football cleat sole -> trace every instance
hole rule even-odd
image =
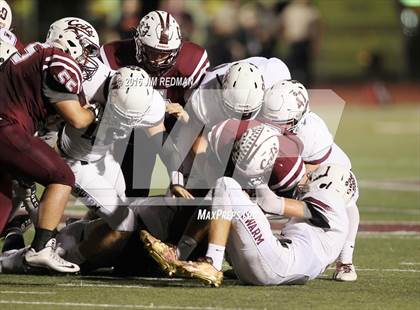
[[[168,276],[174,276],[177,272],[177,266],[173,263],[168,261],[164,256],[163,252],[168,246],[162,242],[151,235],[151,234],[144,230],[140,230],[140,239],[143,241],[145,249],[147,250],[149,254],[155,261],[159,266]]]

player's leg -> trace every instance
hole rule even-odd
[[[0,171],[0,227],[0,234],[2,233],[9,219],[10,215],[12,211],[12,180],[9,174]]]
[[[78,197],[89,209],[95,212],[98,216],[106,221],[113,230],[120,231],[132,231],[136,224],[134,215],[125,202],[125,196],[121,199],[120,194],[124,195],[123,191],[116,189],[116,177],[121,171],[117,162],[113,161],[106,162],[103,160],[95,163],[86,163],[84,164],[79,161],[69,162],[76,178],[76,185],[73,191],[74,195]],[[121,182],[124,180],[120,178]]]
[[[353,256],[355,247],[356,239],[360,221],[360,217],[357,202],[359,195],[357,180],[353,174],[354,179],[356,182],[356,189],[354,197],[349,202],[346,207],[346,211],[348,219],[348,231],[343,248],[341,251],[336,263],[336,270],[333,275],[333,278],[338,281],[350,282],[357,280],[357,274],[353,262]]]
[[[78,244],[67,251],[66,256],[69,260],[78,264],[89,263],[90,266],[99,266],[109,260],[111,255],[119,245],[129,238],[131,234],[137,227],[137,221],[133,212],[120,197],[118,193],[124,195],[124,193],[116,189],[115,178],[121,171],[116,161],[100,161],[100,162],[82,165],[80,162],[73,162],[71,166],[76,178],[76,184],[74,192],[90,210],[92,210],[105,222],[95,228],[94,233],[91,234]]]
[[[2,252],[7,253],[14,250],[22,248],[25,246],[24,242],[23,233],[32,226],[32,223],[36,223],[37,217],[37,209],[39,205],[39,202],[35,194],[36,187],[34,183],[30,186],[14,180],[12,182],[12,210],[8,219],[7,225],[4,227],[3,232],[0,233],[0,238],[4,238]],[[29,214],[15,214],[17,210],[24,206],[28,213]]]
[[[71,187],[74,183],[74,176],[70,169],[57,153],[46,144],[39,139],[28,135],[19,125],[9,125],[0,128],[0,147],[2,151],[0,155],[0,166],[18,178],[20,177],[43,184],[46,188],[42,197],[39,209],[37,224],[35,231],[35,236],[32,243],[31,248],[25,255],[26,260],[30,264],[48,268],[58,271],[67,272],[78,272],[78,266],[69,263],[63,260],[56,254],[55,249],[54,229],[56,228],[60,220],[69,197]]]
[[[211,229],[209,235],[209,242],[219,246],[226,244],[226,251],[235,272],[241,281],[248,284],[261,285],[269,285],[299,283],[305,283],[314,273],[318,274],[322,268],[312,250],[309,233],[303,229],[301,235],[293,244],[278,239],[272,233],[270,224],[261,209],[254,203],[250,199],[237,182],[231,178],[224,177],[218,180],[216,187],[218,191],[215,197],[213,205],[222,206],[229,206],[222,209],[228,212],[231,210],[233,216],[227,244],[223,238],[223,221],[212,221],[211,225],[220,225],[215,229]],[[209,275],[215,275],[204,263],[194,265],[195,269],[183,266],[194,276],[200,279],[209,280]],[[210,248],[205,256],[211,256],[213,261],[217,261],[220,254],[219,250],[223,251],[222,247],[212,252]],[[219,267],[213,263],[213,268]],[[311,271],[314,267],[317,271]]]
[[[348,217],[349,223],[348,228],[348,232],[344,246],[337,260],[336,270],[333,276],[334,279],[340,281],[357,281],[357,274],[355,268],[353,264],[353,256],[356,240],[360,219],[359,211],[355,201],[351,201],[351,203],[347,206],[346,211]]]

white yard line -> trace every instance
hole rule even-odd
[[[405,272],[416,273],[420,273],[420,270],[412,269],[384,269],[366,268],[358,268],[356,265],[356,270],[357,272],[362,271],[366,271],[385,272]],[[328,270],[335,270],[335,267],[329,267]]]
[[[116,285],[106,284],[98,284],[84,283],[82,282],[78,284],[74,283],[62,283],[56,284],[57,286],[66,287],[97,287],[116,288],[126,288],[145,289],[152,288],[152,286],[134,285],[120,285],[114,284]]]
[[[420,262],[400,262],[400,265],[405,265],[409,266],[420,265]]]
[[[38,291],[0,291],[0,294],[14,294],[31,295],[52,295],[56,294],[56,292],[52,292]]]
[[[379,189],[386,190],[400,191],[411,192],[420,192],[420,187],[419,180],[359,180],[359,184],[361,188]]]
[[[383,121],[380,121],[373,123],[373,128],[377,133],[382,134],[387,134],[385,135],[392,134],[398,135],[413,134],[419,134],[420,130],[419,124],[416,122],[411,122]]]
[[[361,231],[363,232],[358,232],[358,237],[365,238],[369,238],[390,239],[420,239],[420,234],[419,232],[409,231],[401,231],[387,232],[383,232]]]
[[[151,304],[147,305],[135,304],[104,304],[86,303],[64,302],[37,301],[26,301],[4,300],[0,300],[0,304],[6,304],[29,305],[54,306],[69,307],[86,307],[99,308],[134,309],[183,309],[192,310],[196,309],[201,310],[219,310],[217,309],[226,310],[250,310],[255,308],[232,308],[210,307],[188,306],[175,306],[157,305]]]
[[[400,209],[394,208],[388,207],[390,208],[378,207],[377,207],[364,206],[360,207],[363,212],[368,213],[378,213],[378,212],[391,214],[395,214],[414,215],[420,215],[420,209]],[[398,224],[395,221],[394,224]]]

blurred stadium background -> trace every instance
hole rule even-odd
[[[170,11],[181,25],[183,36],[208,48],[211,63],[218,64],[257,55],[268,57],[275,56],[285,60],[291,60],[291,53],[298,42],[310,41],[309,48],[313,65],[313,78],[314,82],[337,81],[375,80],[399,81],[419,79],[420,75],[420,23],[419,18],[420,4],[419,0],[354,0],[350,1],[330,0],[298,1],[282,0],[235,0],[231,1],[213,0],[202,1],[192,0],[76,0],[68,1],[46,0],[9,0],[14,12],[14,23],[15,31],[24,42],[44,39],[51,22],[64,16],[77,16],[87,19],[98,29],[102,44],[116,39],[130,37],[133,29],[144,14],[155,8]]]

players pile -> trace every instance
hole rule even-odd
[[[268,285],[304,283],[319,276],[331,263],[336,263],[335,280],[355,281],[357,277],[352,260],[359,220],[357,183],[348,157],[335,143],[324,121],[310,110],[308,92],[302,84],[292,79],[286,65],[277,58],[254,57],[210,68],[206,50],[182,38],[179,25],[168,12],[152,11],[142,18],[132,39],[102,44],[94,27],[80,18],[67,17],[52,23],[44,43],[22,44],[10,30],[13,15],[7,2],[0,1],[0,232],[4,240],[0,264],[0,273],[35,273],[49,271],[64,273],[89,273],[101,267],[112,267],[115,274],[192,277],[214,286],[222,285],[224,259],[233,267],[230,275],[247,284]],[[167,170],[170,182],[163,196],[149,191],[157,154]],[[63,228],[57,229],[71,194],[80,200],[89,210],[82,219],[69,219]],[[31,244],[25,246],[22,235],[34,223],[35,235]],[[270,223],[282,221],[281,234],[274,233]],[[40,201],[36,195],[36,184],[44,186]]]

